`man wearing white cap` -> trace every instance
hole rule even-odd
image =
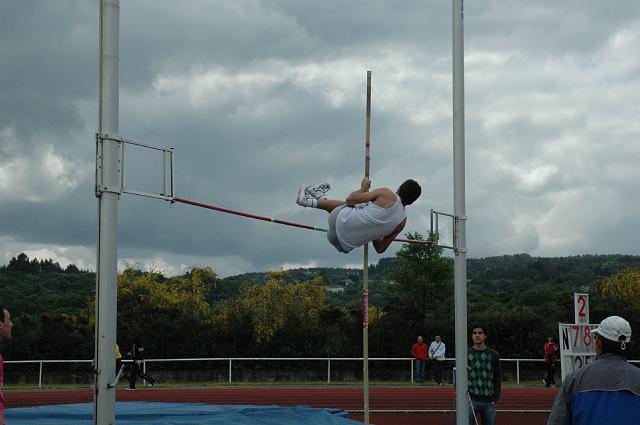
[[[597,329],[592,331],[595,337],[596,361],[570,375],[566,378],[553,406],[547,425],[576,425],[605,424],[626,425],[637,424],[640,419],[640,369],[628,363],[625,356],[628,351],[631,338],[631,327],[626,320],[618,316],[610,316],[603,320]]]

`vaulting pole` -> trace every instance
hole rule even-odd
[[[115,355],[117,304],[116,280],[117,276],[117,223],[118,201],[120,183],[119,172],[120,146],[116,140],[103,140],[98,150],[99,154],[96,158],[96,176],[100,173],[101,188],[96,181],[98,212],[97,250],[95,350],[94,424],[99,425],[115,425],[115,388],[110,385],[115,380]],[[100,9],[99,76],[99,133],[104,134],[117,135],[119,128],[119,0],[101,0],[99,5]]]
[[[466,264],[466,218],[465,195],[465,128],[464,105],[464,33],[463,29],[464,15],[464,0],[452,0],[453,15],[452,32],[452,42],[453,104],[453,144],[454,178],[454,287],[455,311],[456,401],[456,425],[465,425],[469,424],[469,413],[467,362],[467,297]]]
[[[369,365],[368,322],[368,269],[369,265],[368,252],[369,244],[364,244],[363,281],[363,390],[364,412],[364,423],[369,425]],[[371,71],[367,71],[367,86],[366,109],[365,153],[365,177],[369,179],[370,159],[370,132],[371,110]]]

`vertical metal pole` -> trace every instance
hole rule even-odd
[[[167,177],[168,157],[168,151],[164,150],[162,151],[163,161],[163,190],[162,195],[166,196],[168,194],[167,191]]]
[[[42,383],[43,365],[43,361],[40,361],[39,374],[39,382],[38,387],[40,388],[42,387]]]
[[[232,360],[233,359],[229,358],[228,369],[228,382],[231,383],[232,381]]]
[[[464,13],[464,0],[452,0],[453,16],[452,28],[453,96],[453,140],[454,184],[454,245],[455,249],[454,266],[455,331],[456,379],[456,425],[468,425],[469,415],[467,360],[467,294],[466,271],[466,236],[465,181],[465,147],[464,96],[464,33],[463,29]]]
[[[171,161],[171,182],[170,186],[171,190],[171,196],[175,198],[175,171],[174,152],[174,148],[171,148],[171,157],[170,155]]]
[[[98,198],[98,224],[97,247],[95,357],[96,375],[94,393],[94,425],[115,425],[115,389],[108,384],[115,379],[115,360],[117,297],[116,289],[117,269],[117,211],[118,193],[107,191],[101,191]],[[100,0],[100,7],[99,133],[118,134],[119,102],[119,0]],[[120,156],[118,141],[104,140],[99,164],[102,175],[102,185],[108,188],[119,187],[120,183],[118,169]]]
[[[331,367],[331,360],[332,359],[328,358],[327,369],[327,383],[330,383]]]
[[[519,359],[516,359],[516,368],[517,384],[520,384],[520,363]]]
[[[123,143],[122,144],[120,152],[120,163],[121,167],[120,180],[120,184],[123,189],[127,187],[126,178],[126,169],[125,165],[126,157],[125,159],[126,153],[126,145],[127,144]]]
[[[432,208],[430,211],[430,234],[433,234],[434,230],[434,211]],[[437,239],[436,240],[437,242]]]
[[[565,360],[561,350],[561,380],[564,381],[565,375],[566,377],[565,372],[567,375],[570,371],[565,371]],[[560,322],[558,325],[558,331],[559,329],[558,336],[558,341],[561,345],[563,343],[562,340],[563,333],[562,330],[562,325]]]
[[[363,279],[363,390],[364,412],[364,423],[369,425],[369,367],[368,327],[369,323],[368,318],[368,268],[369,264],[368,255],[368,244],[364,244]],[[369,179],[370,151],[370,131],[371,109],[371,71],[367,71],[367,87],[366,110],[365,152],[365,177]]]

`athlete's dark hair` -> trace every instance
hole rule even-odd
[[[5,318],[5,314],[6,306],[2,304],[0,304],[0,310],[2,313],[2,315],[0,317],[0,322],[4,322]]]
[[[401,199],[403,205],[410,205],[420,196],[421,192],[421,188],[419,184],[414,180],[408,179],[400,185],[398,190],[398,194]]]
[[[470,328],[470,333],[472,333],[474,329],[482,329],[483,333],[488,336],[489,335],[487,331],[485,326],[479,323],[474,323]]]

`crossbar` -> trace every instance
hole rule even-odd
[[[225,213],[263,221],[311,230],[323,232],[327,232],[328,229],[320,227],[288,221],[241,211],[235,210],[206,203],[179,197],[174,197],[172,201],[186,204],[198,207],[217,211]],[[395,242],[419,244],[429,245],[435,242],[424,240],[400,239],[394,239]]]

